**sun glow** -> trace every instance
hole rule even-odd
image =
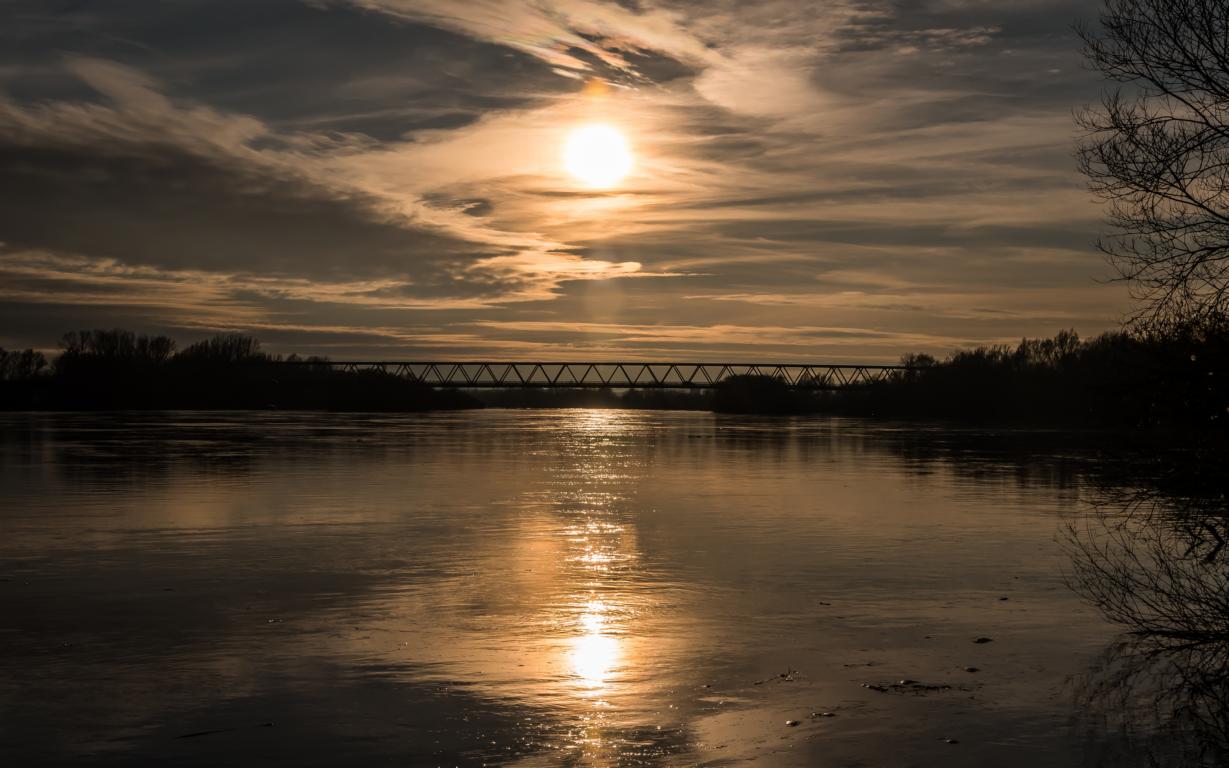
[[[619,640],[610,631],[607,622],[608,605],[600,601],[589,601],[580,617],[583,634],[572,639],[570,655],[571,668],[586,689],[600,689],[604,687],[619,662],[620,656]]]
[[[589,124],[575,129],[568,136],[564,150],[564,167],[576,179],[591,188],[609,188],[624,178],[632,168],[633,158],[629,144],[621,133],[613,127],[603,124]]]

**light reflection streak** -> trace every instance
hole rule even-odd
[[[573,581],[566,625],[570,635],[564,643],[565,662],[572,678],[572,694],[588,705],[576,713],[581,724],[570,738],[583,765],[607,765],[614,762],[617,739],[612,741],[612,729],[619,718],[619,703],[627,692],[621,690],[626,668],[635,661],[629,657],[625,639],[631,628],[626,624],[635,596],[628,592],[622,573],[639,558],[635,546],[617,515],[622,495],[606,490],[619,481],[620,474],[610,471],[618,450],[610,438],[626,426],[617,412],[594,410],[578,414],[574,428],[587,455],[574,465],[577,472],[577,492],[568,514],[572,521],[563,532],[570,552],[566,559]]]
[[[608,625],[609,604],[599,600],[590,600],[584,607],[584,612],[580,614],[579,621],[582,633],[570,641],[569,662],[573,672],[587,692],[597,692],[604,688],[620,661],[621,651],[619,640]]]

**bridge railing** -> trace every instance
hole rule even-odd
[[[687,389],[708,388],[731,376],[756,375],[779,378],[793,389],[835,389],[863,386],[906,373],[913,368],[904,365],[675,363],[665,362],[503,362],[481,361],[330,361],[309,360],[282,363],[288,365],[328,366],[332,369],[353,372],[369,370],[387,373],[436,387],[487,388],[551,387],[560,388],[672,388]]]

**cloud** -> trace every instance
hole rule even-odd
[[[655,0],[649,1],[268,0],[262,3],[186,0],[171,7],[126,0],[98,9],[50,10],[34,0],[16,0],[0,12],[0,254],[9,345],[93,310],[101,320],[190,329],[247,327],[304,350],[311,340],[358,349],[557,350],[684,355],[689,345],[729,354],[754,354],[757,328],[768,351],[896,358],[895,352],[1053,332],[1060,323],[1090,333],[1115,323],[1125,298],[1095,281],[1109,273],[1091,248],[1099,219],[1070,163],[1070,105],[1095,92],[1065,31],[1082,7],[1067,0],[1024,4]],[[633,172],[620,187],[600,194],[576,184],[562,170],[559,149],[572,127],[607,121],[626,134],[637,156]]]
[[[660,7],[638,13],[622,5],[596,0],[561,0],[554,2],[511,3],[500,0],[471,0],[465,4],[444,0],[349,0],[358,6],[404,19],[436,25],[470,36],[503,44],[542,59],[552,66],[567,71],[590,71],[594,66],[579,54],[585,54],[610,68],[632,74],[638,74],[626,56],[627,52],[656,51],[687,60],[704,61],[710,54],[708,48],[686,31],[684,15]]]
[[[200,106],[181,106],[162,94],[148,76],[116,63],[78,57],[67,60],[66,67],[106,98],[103,103],[46,103],[27,106],[0,100],[0,167],[8,183],[0,194],[0,230],[11,247],[101,257],[111,263],[190,271],[199,281],[214,275],[213,285],[241,285],[236,275],[248,274],[246,289],[259,280],[283,287],[266,295],[301,296],[313,280],[325,280],[313,294],[356,303],[359,295],[333,291],[338,276],[361,277],[388,293],[387,307],[477,306],[548,296],[561,281],[633,274],[639,265],[587,261],[534,234],[495,229],[467,212],[442,206],[404,186],[424,177],[409,171],[391,186],[386,175],[366,175],[365,169],[398,153],[356,136],[309,133],[277,133],[261,121]],[[73,226],[56,226],[68,213]]]
[[[505,341],[540,342],[543,337],[558,340],[558,351],[581,349],[599,359],[642,358],[646,350],[663,353],[681,361],[714,359],[752,361],[762,359],[821,359],[825,362],[841,362],[872,351],[876,359],[893,359],[902,339],[900,333],[860,327],[740,325],[723,323],[709,325],[659,324],[567,323],[544,321],[479,321],[474,326]],[[905,339],[909,349],[951,348],[972,343],[969,338],[945,337],[909,332]]]

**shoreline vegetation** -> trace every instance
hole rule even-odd
[[[165,336],[148,336],[116,329],[73,332],[61,337],[61,354],[50,365],[38,351],[0,352],[0,410],[314,410],[411,412],[482,407],[480,403],[463,392],[439,390],[379,371],[342,372],[333,369],[323,357],[306,359],[319,365],[279,365],[285,361],[299,361],[298,356],[283,357],[262,352],[258,341],[249,335],[223,334],[191,345],[177,352],[175,341]]]
[[[518,408],[566,407],[709,410],[721,413],[772,414],[827,414],[900,419],[940,420],[1003,426],[1019,425],[1128,430],[1198,436],[1223,435],[1229,426],[1229,323],[1204,323],[1133,333],[1114,331],[1085,341],[1069,330],[1048,339],[1025,339],[1013,347],[1002,345],[955,352],[941,361],[928,355],[905,355],[901,361],[908,369],[865,387],[828,391],[790,390],[782,381],[766,376],[733,376],[709,390],[522,389],[468,391],[437,389],[380,371],[343,372],[330,367],[326,358],[283,357],[262,352],[256,338],[237,334],[219,335],[177,351],[173,340],[118,329],[65,333],[53,363],[35,350],[0,352],[0,410],[244,409],[414,411],[491,407]],[[278,365],[289,360],[308,365]]]

